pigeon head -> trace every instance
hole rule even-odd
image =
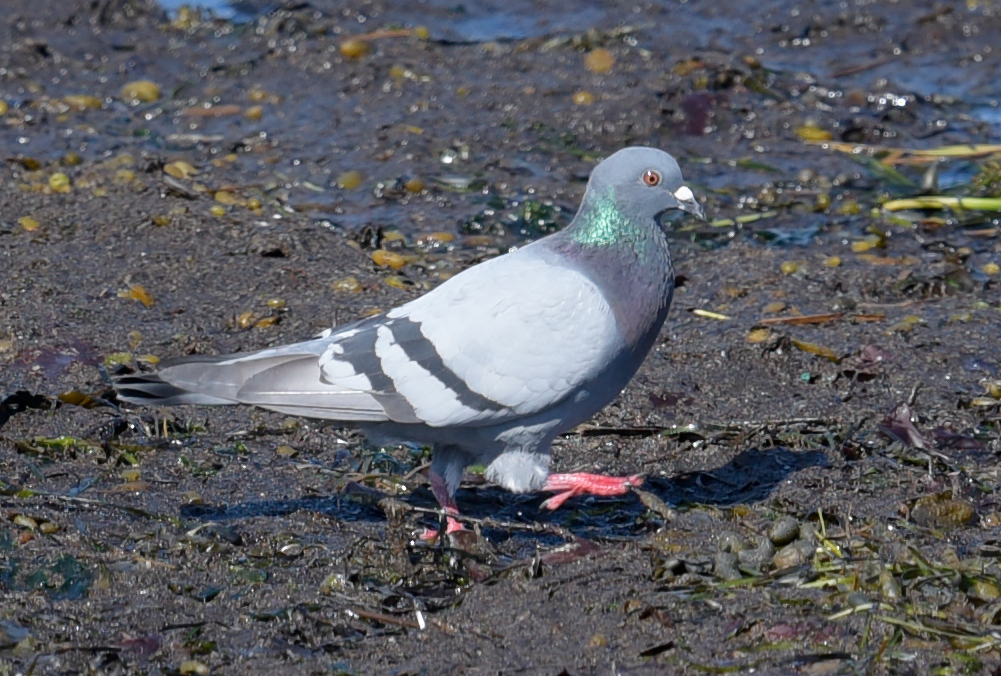
[[[703,211],[690,188],[685,184],[678,163],[671,155],[655,148],[645,147],[629,147],[618,151],[599,164],[594,170],[589,182],[589,188],[597,193],[611,193],[613,198],[623,210],[633,217],[657,219],[667,211],[680,210],[704,219]]]
[[[582,243],[595,245],[612,244],[623,239],[632,239],[630,229],[660,222],[661,216],[673,210],[687,212],[704,220],[704,213],[690,188],[685,184],[676,160],[666,152],[651,147],[628,147],[613,154],[596,166],[591,175],[579,214],[587,216],[579,221],[581,226],[575,239]]]

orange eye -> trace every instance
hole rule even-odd
[[[651,186],[655,186],[659,185],[662,179],[660,173],[654,170],[648,170],[643,174],[642,179],[646,185]]]

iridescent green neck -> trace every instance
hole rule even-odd
[[[568,233],[572,240],[586,247],[602,247],[615,245],[635,238],[635,227],[617,206],[612,194],[608,191],[602,194],[593,194],[587,195],[575,220],[578,221],[578,226]]]
[[[645,239],[647,234],[634,217],[629,214],[628,204],[621,199],[616,199],[614,188],[608,188],[600,192],[596,191],[587,193],[575,220],[577,226],[568,232],[572,240],[586,247],[603,247],[626,244],[637,244],[639,239]],[[626,203],[627,209],[622,208]]]

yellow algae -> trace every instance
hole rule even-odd
[[[138,80],[126,84],[122,87],[121,94],[121,98],[127,102],[132,104],[145,103],[157,101],[160,97],[160,89],[157,84],[149,80]]]
[[[613,55],[608,49],[602,48],[597,48],[588,53],[585,59],[585,66],[588,71],[598,74],[603,74],[611,71],[615,60]]]

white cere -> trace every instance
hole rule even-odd
[[[694,199],[694,195],[690,188],[684,185],[683,185],[674,192],[674,195],[679,201],[684,202],[692,201]]]

